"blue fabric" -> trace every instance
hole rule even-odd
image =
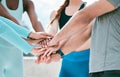
[[[23,53],[19,50],[16,48],[8,48],[0,47],[0,77],[23,77]]]
[[[89,49],[87,50],[86,50],[78,52],[73,52],[63,57],[62,64],[60,72],[59,77],[89,77],[89,59],[90,49]]]
[[[0,18],[0,77],[23,77],[23,53],[20,51],[22,51],[27,54],[28,53],[30,52],[33,47],[26,42],[26,41],[21,38],[21,36],[27,37],[29,33],[30,32],[20,27],[16,27],[19,25],[17,25],[13,22],[12,22],[9,20],[5,18],[1,17]],[[25,34],[21,32],[18,31],[21,31],[26,32]],[[4,39],[8,42],[6,42],[1,39]],[[10,43],[12,44],[9,44]]]
[[[32,48],[34,48],[24,40],[22,39],[19,34],[16,33],[22,33],[22,32],[18,32],[19,31],[19,28],[22,28],[22,27],[13,27],[17,25],[14,23],[13,22],[10,22],[6,20],[7,21],[7,23],[3,22],[4,19],[6,19],[5,18],[1,20],[1,17],[0,17],[0,37],[8,41],[9,43],[13,44],[15,46],[19,49],[22,50],[24,53],[28,54],[31,51]],[[9,25],[12,25],[12,27],[10,27]],[[23,32],[26,32],[22,30]],[[15,31],[15,30],[17,30]],[[17,31],[18,30],[18,31]],[[20,30],[21,31],[21,30]]]
[[[85,50],[77,52],[72,52],[69,54],[63,57],[63,59],[64,59],[68,60],[72,62],[74,62],[78,61],[76,62],[80,61],[89,60],[90,49],[86,49],[88,50]]]
[[[90,49],[88,49],[83,51],[77,52],[73,52],[63,57],[62,65],[61,68],[60,72],[59,77],[88,77],[89,75],[88,76],[89,72],[89,59]],[[60,30],[72,16],[70,16],[66,15],[65,11],[65,7],[64,9],[61,13],[61,15],[59,20]],[[79,10],[80,10],[85,7],[86,3],[87,2],[82,2],[84,3],[80,6]]]
[[[4,17],[0,17],[0,21],[3,21],[4,22],[4,24],[2,23],[4,25],[0,26],[0,33],[2,33],[2,34],[6,34],[6,33],[4,33],[6,31],[6,32],[9,32],[7,33],[7,36],[4,36],[4,37],[1,35],[1,37],[0,37],[0,77],[23,77],[23,52],[20,51],[24,51],[27,52],[27,53],[30,52],[31,49],[31,46],[29,46],[29,44],[26,43],[28,45],[25,45],[25,46],[21,44],[22,43],[24,44],[25,43],[23,39],[21,39],[21,41],[20,40],[17,40],[19,37],[24,37],[24,38],[27,38],[28,35],[29,35],[30,31],[24,29],[24,28],[21,28],[20,26],[14,23],[12,21],[9,20],[4,18]],[[15,18],[18,22],[21,23],[22,15],[23,14],[23,0],[18,0],[19,2],[18,3],[17,9],[14,10],[12,10],[7,7],[6,2],[7,0],[1,0],[1,3],[3,6],[7,10],[8,13]],[[20,43],[20,45],[25,47],[20,47],[19,49],[16,46],[16,44],[19,45],[18,43]],[[7,23],[7,26],[11,27],[10,29],[5,29],[5,27]],[[11,40],[12,43],[11,45],[9,41],[10,41],[10,39],[9,38],[13,38],[13,40]],[[21,50],[20,48],[26,48],[26,49]],[[14,36],[14,38],[13,37],[10,37],[10,36]],[[9,41],[6,41],[7,38]],[[11,28],[15,30],[11,30]],[[17,38],[15,38],[15,36],[17,36]],[[7,31],[7,30],[10,30],[10,31]],[[16,42],[19,41],[18,43]],[[0,25],[2,24],[0,23]],[[2,39],[1,37],[3,37]],[[16,32],[14,33],[14,32]],[[8,34],[8,33],[10,33]],[[16,34],[18,34],[16,35]],[[11,35],[9,36],[9,35]],[[18,35],[20,35],[18,36]],[[5,25],[4,24],[5,24]],[[6,39],[5,39],[6,38]],[[23,41],[22,41],[23,40]],[[13,44],[14,43],[14,44]],[[12,44],[13,44],[13,45]],[[26,50],[27,49],[27,50]]]
[[[7,24],[17,32],[15,33],[19,33],[17,34],[21,35],[21,37],[27,38],[31,31],[24,28],[16,24],[12,21],[8,19],[1,16],[0,15],[0,20],[1,20]]]

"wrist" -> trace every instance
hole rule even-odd
[[[28,38],[33,39],[35,39],[35,33],[34,32],[30,32],[30,35],[29,33]]]
[[[58,49],[60,50],[58,50],[55,52],[61,56],[62,59],[64,55],[65,54],[61,51],[63,50]]]

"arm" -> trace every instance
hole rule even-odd
[[[2,18],[4,17],[0,17],[0,21],[1,25],[0,26],[0,37],[4,39],[15,46],[26,54],[30,53],[30,52],[34,55],[39,55],[43,52],[38,51],[40,50],[32,47],[34,46],[32,46],[26,42],[26,41],[22,39],[20,35],[24,36],[25,37],[29,37],[27,36],[37,39],[46,38],[51,36],[51,35],[44,33],[35,33],[31,32],[26,29],[23,28],[19,26],[13,25],[16,23],[12,22],[14,24],[9,25],[9,24],[3,21],[3,19],[1,19]],[[6,19],[5,17],[4,19]],[[20,29],[20,33],[19,31]],[[14,27],[11,27],[12,26]],[[18,34],[19,33],[21,34]]]
[[[34,5],[32,1],[30,0],[23,0],[24,11],[26,11],[27,12],[30,19],[33,27],[35,31],[38,31],[36,32],[40,31],[44,31],[44,30],[40,21],[38,21],[37,14],[36,16]]]
[[[30,45],[17,34],[15,30],[14,32],[14,29],[13,29],[8,25],[2,21],[0,20],[1,25],[0,26],[0,37],[6,40],[18,48],[22,51],[27,54],[28,53],[31,51],[33,47]]]
[[[64,39],[68,39],[77,32],[83,31],[94,18],[107,13],[112,11],[116,9],[115,8],[110,2],[107,1],[109,0],[100,0],[96,2],[89,6],[84,8],[84,9],[77,12],[70,20],[69,22],[68,20],[68,22],[60,32],[58,33],[57,34],[49,44],[51,46],[55,45],[60,41]],[[64,37],[63,35],[64,33]],[[119,0],[118,1],[120,2]]]
[[[90,23],[87,28],[81,32],[77,33],[75,35],[71,36],[71,38],[64,44],[64,46],[63,45],[61,49],[62,49],[62,51],[64,52],[64,54],[67,54],[70,53],[70,52],[75,51],[77,52],[77,51],[83,50],[84,49],[84,47],[82,48],[82,47],[86,42],[90,41],[91,32],[92,32],[92,24]],[[80,48],[79,48],[80,47]],[[77,48],[78,48],[78,49]],[[77,49],[77,50],[76,49]]]
[[[54,23],[48,24],[47,31],[47,32],[52,34],[55,35],[58,31],[58,26],[59,24],[58,19],[56,19],[52,22]],[[57,12],[55,11],[53,11],[50,16],[50,21],[52,21],[54,19]]]
[[[0,2],[0,16],[2,16],[11,20],[17,24],[19,24],[19,23],[14,17],[10,15],[7,11],[2,5]]]
[[[28,30],[20,26],[19,26],[12,21],[6,18],[0,16],[0,19],[5,23],[15,30],[17,33],[18,34],[24,38],[27,38],[31,31]]]
[[[13,28],[16,32],[18,34],[22,37],[24,38],[28,38],[29,37],[35,39],[43,39],[48,37],[52,37],[52,35],[50,34],[48,34],[44,32],[32,32],[20,26],[19,26],[10,20],[0,16],[0,19],[5,23],[8,25],[9,25],[9,27]]]

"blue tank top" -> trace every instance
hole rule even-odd
[[[88,49],[83,51],[77,52],[73,52],[63,57],[63,59],[65,59],[71,61],[82,61],[90,59],[89,58],[89,53],[90,49]],[[61,15],[59,21],[59,28],[61,29],[69,20],[72,16],[69,16],[65,14],[65,7],[61,13]],[[86,3],[87,2],[82,2],[84,3],[80,6],[79,10],[83,9],[85,7]]]

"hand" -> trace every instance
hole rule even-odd
[[[37,47],[38,48],[33,48],[31,52],[32,55],[39,56],[45,53],[44,51],[47,49],[43,48]]]
[[[36,33],[31,32],[29,36],[29,38],[36,39],[44,39],[49,38],[53,38],[53,35],[43,32],[34,32]]]
[[[52,55],[47,57],[45,56],[46,57],[38,56],[36,61],[35,62],[35,63],[40,64],[40,63],[44,63],[48,64],[52,62],[56,62],[60,60],[61,58],[62,57],[58,54],[53,53]]]
[[[39,42],[41,48],[47,48],[48,46],[49,41],[50,42],[52,38],[46,38],[48,39],[44,39],[44,40]]]
[[[49,49],[48,47],[44,54],[43,57],[48,56],[50,56],[52,53],[56,53],[56,51],[62,48],[66,42],[67,40],[66,39],[61,41],[56,45],[52,46],[49,46],[49,43],[48,45]],[[51,40],[50,43],[52,43]]]
[[[38,40],[30,39],[24,39],[30,44],[40,44],[38,43],[42,41],[42,39],[36,39]]]

